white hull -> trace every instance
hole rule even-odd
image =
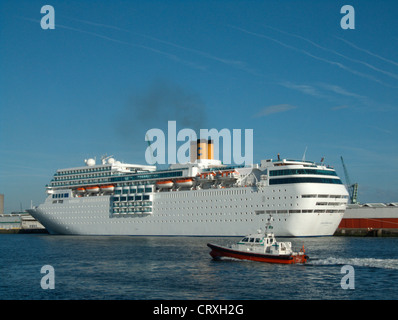
[[[208,189],[196,190],[152,192],[153,202],[151,214],[130,214],[120,213],[115,215],[113,210],[112,195],[95,195],[84,197],[72,197],[54,202],[50,195],[42,205],[27,211],[34,217],[42,223],[51,234],[105,235],[139,235],[178,236],[241,236],[264,227],[268,218],[272,214],[274,231],[275,235],[281,237],[330,236],[334,234],[344,214],[346,203],[341,203],[342,199],[328,198],[326,206],[318,197],[307,198],[302,196],[308,194],[347,195],[344,185],[337,185],[310,183],[256,187],[236,187],[221,189]]]

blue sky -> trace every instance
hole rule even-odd
[[[322,157],[345,179],[339,156],[343,156],[352,182],[359,182],[359,200],[363,202],[398,202],[398,146],[397,142],[398,90],[398,3],[394,1],[171,1],[3,1],[0,5],[0,192],[5,194],[5,212],[14,211],[41,203],[45,197],[44,188],[57,169],[82,165],[84,159],[108,154],[130,163],[145,163],[145,132],[152,128],[167,128],[167,120],[177,120],[177,128],[254,129],[254,162],[275,157],[279,152],[282,157],[301,159],[307,147],[306,159],[319,162]],[[55,30],[44,30],[40,28],[41,8],[46,3],[55,8]],[[355,8],[355,30],[343,30],[339,23],[344,15],[339,11],[347,3]]]

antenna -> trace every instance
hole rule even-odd
[[[265,228],[266,233],[269,229],[273,229],[273,227],[271,223],[272,220],[273,222],[273,219],[272,214],[269,214],[269,219],[268,217]]]
[[[306,146],[302,159],[302,161],[305,161],[306,153],[308,147]]]

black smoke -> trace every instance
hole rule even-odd
[[[206,108],[205,104],[199,95],[193,91],[182,86],[163,80],[157,80],[141,91],[138,91],[131,95],[123,111],[122,117],[124,124],[121,128],[124,135],[131,138],[132,136],[136,137],[137,135],[144,141],[146,131],[153,128],[163,129],[166,135],[168,121],[177,121],[177,131],[183,128],[189,128],[194,130],[198,133],[200,128],[206,128]]]

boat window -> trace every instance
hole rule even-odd
[[[258,243],[262,240],[260,238],[256,238],[255,241],[257,243]]]
[[[250,240],[250,242],[254,242],[254,238],[250,238],[249,242]]]
[[[248,242],[248,238],[245,238],[241,241],[244,242]]]

